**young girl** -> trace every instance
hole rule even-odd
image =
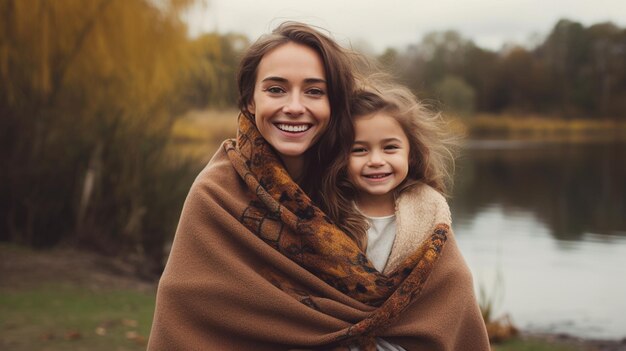
[[[414,325],[411,335],[429,335],[423,338],[414,336],[401,339],[396,343],[393,338],[375,338],[378,350],[432,349],[451,350],[463,349],[489,350],[485,327],[474,295],[471,275],[456,246],[450,227],[451,221],[449,209],[444,196],[450,179],[454,148],[442,125],[441,118],[419,103],[409,90],[403,87],[378,83],[376,88],[366,88],[357,92],[351,106],[355,135],[349,155],[337,159],[325,181],[327,187],[334,183],[338,191],[325,190],[329,216],[346,232],[351,234],[376,269],[387,276],[392,276],[412,258],[417,257],[433,243],[437,234],[443,227],[445,246],[434,251],[441,254],[436,265],[443,265],[452,256],[456,263],[449,265],[449,280],[442,284],[437,277],[429,277],[421,295],[428,295],[411,303],[424,305],[422,313],[407,317]],[[462,328],[454,313],[446,318],[441,316],[431,318],[439,312],[454,305],[465,315]],[[359,349],[354,343],[350,350]]]

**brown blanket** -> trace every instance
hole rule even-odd
[[[477,308],[470,273],[458,250],[448,223],[434,223],[425,239],[395,264],[393,271],[377,272],[356,244],[329,221],[290,178],[270,148],[249,120],[241,117],[237,143],[228,140],[195,181],[185,204],[168,263],[159,285],[155,315],[149,345],[149,350],[268,350],[345,349],[347,345],[357,343],[364,350],[374,350],[373,337],[382,337],[409,350],[489,350],[484,325]]]

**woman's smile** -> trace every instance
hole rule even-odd
[[[282,131],[289,134],[286,135],[288,135],[293,134],[298,136],[309,130],[312,126],[312,124],[305,123],[303,124],[283,123],[277,122],[279,123],[274,123],[275,126]]]

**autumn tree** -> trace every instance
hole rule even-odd
[[[0,240],[36,246],[49,246],[63,241],[87,245],[111,252],[134,252],[160,261],[164,240],[173,233],[181,203],[187,190],[192,172],[184,161],[167,158],[165,151],[173,119],[190,106],[184,95],[189,93],[188,72],[198,65],[194,48],[187,36],[187,30],[179,14],[193,2],[188,0],[90,0],[0,0],[0,144],[0,213]]]

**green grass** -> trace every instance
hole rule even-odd
[[[153,315],[155,300],[154,294],[131,291],[105,291],[93,292],[86,288],[66,286],[46,286],[36,290],[15,292],[0,292],[0,350],[47,350],[51,351],[62,350],[145,350]]]

